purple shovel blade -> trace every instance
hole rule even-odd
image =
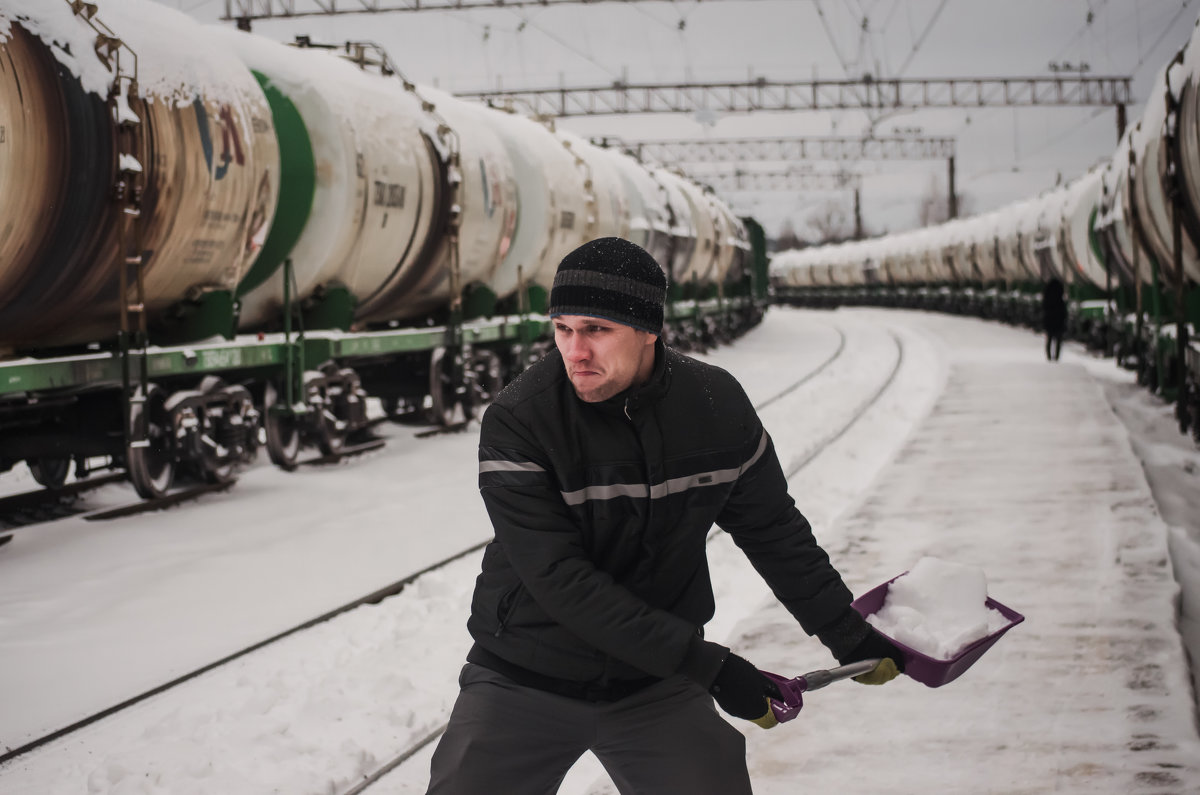
[[[932,658],[892,638],[888,638],[901,652],[904,658],[904,674],[932,688],[940,687],[959,677],[987,651],[1004,633],[1024,620],[1024,616],[988,597],[984,605],[1000,612],[1009,621],[1006,625],[960,650],[953,658],[946,660]],[[883,607],[891,580],[863,594],[851,606],[865,618]]]

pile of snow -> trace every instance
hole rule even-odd
[[[949,562],[933,557],[922,557],[910,572],[892,581],[882,608],[867,619],[877,630],[913,650],[935,659],[950,660],[969,645],[1005,627],[1010,621],[997,610],[986,605],[987,584],[984,572],[976,567]]]

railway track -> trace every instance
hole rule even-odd
[[[483,542],[460,551],[373,592],[219,659],[85,718],[0,755],[0,765],[75,733],[82,729],[194,680],[199,677],[311,628],[365,605],[378,603],[399,593],[419,578],[479,551],[487,542]],[[406,744],[402,751],[389,757],[353,783],[344,795],[360,793],[399,769],[438,739],[445,730],[444,720],[440,718],[426,724],[416,720],[411,733],[412,741]],[[867,398],[859,402],[854,412],[836,433],[830,433],[806,453],[803,461],[790,467],[789,477],[812,461],[860,418],[887,391],[903,361],[903,350],[899,339],[893,333],[892,338],[898,350],[889,373]],[[846,352],[846,335],[839,328],[837,348],[815,367],[768,398],[758,402],[757,408],[761,409],[776,403],[831,367]]]
[[[114,472],[108,474],[68,483],[58,487],[49,487],[16,494],[0,498],[0,524],[7,531],[88,512],[86,507],[78,506],[77,502],[83,494],[109,484],[126,480],[125,472]]]
[[[191,484],[157,498],[136,500],[117,507],[91,510],[80,498],[88,492],[109,484],[127,481],[127,475],[121,471],[64,485],[25,492],[0,498],[0,546],[11,540],[15,531],[23,531],[41,524],[80,515],[86,521],[103,521],[157,511],[199,498],[207,494],[226,491],[235,485],[236,478],[224,482]],[[381,438],[368,438],[357,443],[344,446],[332,454],[318,455],[297,462],[298,467],[328,465],[382,448],[387,442]]]

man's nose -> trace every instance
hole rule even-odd
[[[589,354],[589,350],[585,340],[582,339],[580,335],[572,334],[567,343],[567,350],[564,352],[564,356],[571,361],[581,361],[588,358]]]

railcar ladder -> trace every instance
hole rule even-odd
[[[94,49],[98,59],[108,67],[113,76],[107,99],[107,104],[114,130],[115,170],[111,198],[118,206],[119,342],[124,396],[131,406],[144,402],[148,383],[147,360],[148,335],[145,303],[144,254],[142,246],[141,205],[144,187],[143,168],[137,157],[143,135],[142,121],[130,106],[138,91],[138,56],[133,50],[97,17],[97,5],[83,0],[66,0],[73,13],[87,24],[96,34]],[[145,445],[146,439],[132,439],[131,410],[124,411],[124,429],[127,445]]]

